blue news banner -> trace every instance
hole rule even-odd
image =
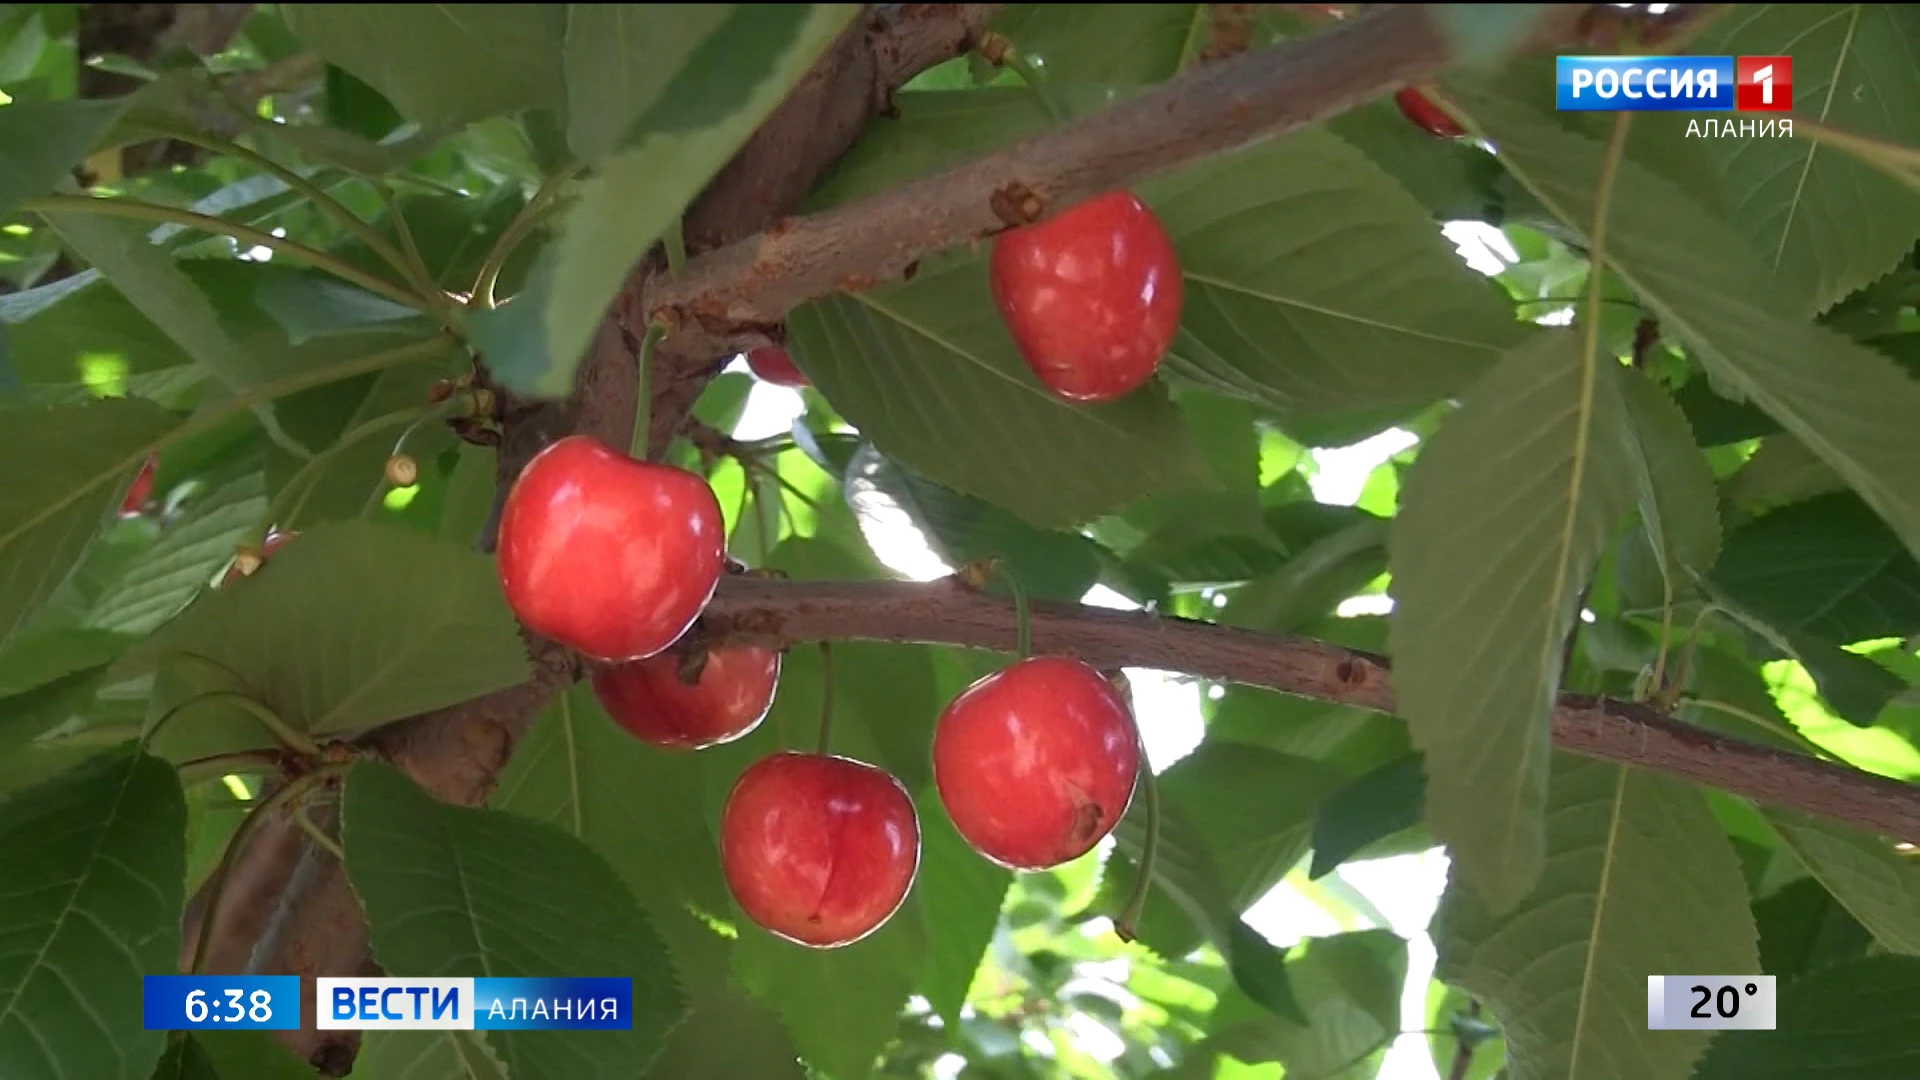
[[[315,1025],[322,1030],[628,1030],[633,1027],[631,978],[430,978],[361,977],[316,979]],[[197,1030],[220,1029],[293,1030],[300,1027],[301,984],[297,976],[147,976],[143,987],[146,1030]]]
[[[1736,108],[1736,64],[1733,56],[1692,56],[1650,57],[1634,56],[1558,56],[1556,64],[1556,110],[1561,111],[1730,111]]]

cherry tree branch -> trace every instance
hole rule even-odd
[[[657,281],[644,299],[646,312],[671,318],[679,335],[705,335],[714,353],[752,347],[796,305],[901,276],[922,257],[1007,229],[1009,208],[1028,220],[1199,159],[1308,126],[1438,73],[1451,59],[1451,48],[1427,5],[1385,5],[1310,36],[1193,69],[1149,91],[951,169],[833,209],[779,222],[763,232],[693,260],[678,279]],[[1585,14],[1586,5],[1552,5],[1544,22],[1569,28]]]
[[[1552,717],[1554,746],[1582,756],[1659,772],[1911,842],[1920,842],[1920,786],[1695,728],[1639,704],[1584,694],[1562,693]],[[1396,707],[1386,658],[1306,638],[1271,634],[1149,613],[1034,602],[1029,622],[1035,651],[1072,653],[1095,667],[1146,667],[1242,684],[1390,714]],[[931,583],[790,581],[731,575],[723,580],[702,621],[707,642],[732,640],[782,646],[815,641],[849,639],[1014,650],[1017,626],[1012,604],[945,579]]]
[[[875,4],[833,44],[688,211],[685,228],[689,250],[696,252],[749,235],[793,207],[906,81],[925,68],[965,51],[999,4]],[[377,973],[371,966],[364,916],[338,862],[285,820],[262,822],[237,858],[213,924],[206,971],[299,974],[308,984],[300,1029],[275,1035],[325,1076],[346,1075],[358,1053],[359,1033],[315,1030],[312,978]],[[576,659],[549,641],[529,639],[532,678],[524,684],[381,727],[358,740],[361,749],[392,762],[439,799],[461,805],[484,805],[520,738],[554,693],[578,676]],[[623,447],[630,437],[637,383],[634,346],[623,324],[624,300],[602,322],[568,401],[548,404],[509,402],[497,474],[501,496],[533,453],[558,436],[581,431]],[[717,353],[661,349],[654,374],[656,449],[662,448],[711,373]],[[635,293],[658,268],[644,262],[627,286]],[[196,900],[185,938],[193,949],[204,892]],[[478,545],[491,551],[494,521],[488,521]]]

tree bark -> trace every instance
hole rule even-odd
[[[747,236],[789,211],[913,74],[966,50],[999,5],[876,5],[831,45],[791,94],[690,208],[684,229],[692,252]],[[306,985],[301,1029],[276,1035],[326,1076],[345,1076],[358,1052],[359,1033],[315,1029],[313,978],[370,971],[365,922],[340,866],[283,816],[259,823],[238,855],[212,922],[205,971],[299,974]],[[396,764],[438,798],[462,805],[484,804],[520,735],[532,724],[555,689],[578,677],[577,659],[550,642],[528,639],[534,678],[524,685],[386,726],[362,739],[362,748]],[[508,402],[500,457],[498,502],[527,459],[557,436],[579,431],[624,447],[630,438],[635,408],[637,337],[621,324],[658,264],[650,258],[637,267],[627,289],[602,321],[568,401],[558,403]],[[663,448],[724,356],[669,347],[655,352],[653,444]],[[206,890],[191,903],[183,936],[183,965],[193,956],[208,896]],[[492,521],[478,546],[492,547]]]
[[[1920,843],[1920,786],[1707,731],[1669,717],[1641,704],[1586,694],[1562,693],[1550,719],[1556,748],[1599,760],[1660,772],[1906,841]],[[1072,654],[1097,668],[1140,667],[1178,672],[1392,714],[1395,706],[1388,659],[1304,637],[1269,634],[1183,618],[1034,601],[1029,622],[1034,651]],[[773,646],[848,639],[1015,650],[1017,625],[1012,604],[945,579],[934,583],[789,581],[733,575],[724,579],[700,623],[704,643],[732,641]]]
[[[739,346],[766,340],[793,304],[903,272],[918,256],[991,234],[1008,223],[992,206],[1019,192],[1038,214],[1181,163],[1314,122],[1436,73],[1450,60],[1449,47],[1420,6],[1390,6],[1310,38],[1201,67],[1123,104],[913,185],[825,213],[780,223],[913,73],[967,50],[998,5],[878,5],[837,41],[690,210],[683,228],[693,260],[680,280],[662,283],[656,256],[643,259],[601,324],[567,402],[506,402],[496,505],[530,456],[560,434],[583,432],[615,446],[629,445],[634,409],[636,344],[650,315],[665,311],[680,317],[653,359],[650,453],[666,449],[704,385]],[[290,973],[312,978],[368,971],[365,925],[341,869],[284,821],[265,821],[239,856],[227,898],[214,918],[208,970]],[[464,805],[484,804],[515,745],[554,691],[579,676],[578,660],[550,642],[529,639],[534,677],[525,685],[386,726],[359,740],[360,748],[392,761],[439,798]],[[777,640],[890,634],[989,647],[1011,645],[1011,623],[999,609],[948,593],[861,593],[887,604],[864,614],[850,610],[831,590],[868,588],[727,580],[706,620],[712,632]],[[1208,673],[1391,709],[1383,660],[1312,643],[1245,642],[1224,628],[1182,629],[1133,624],[1126,651],[1104,654],[1109,661],[1179,669],[1182,656]],[[343,1075],[358,1049],[356,1033],[316,1031],[311,1012],[282,1040],[328,1075]],[[1047,609],[1035,629],[1053,647],[1095,649],[1106,615]],[[1596,6],[1547,5],[1542,40],[1559,44]],[[1576,720],[1604,732],[1664,731],[1657,723],[1627,729],[1614,722],[1620,703],[1588,704]],[[1709,736],[1676,731],[1665,746],[1696,739],[1690,762],[1727,751]],[[943,632],[932,621],[958,619]]]

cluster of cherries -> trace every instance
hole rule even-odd
[[[570,436],[551,444],[526,465],[507,497],[499,524],[497,568],[508,603],[524,626],[597,662],[590,686],[610,716],[631,734],[662,749],[694,750],[740,739],[758,726],[770,711],[781,667],[779,651],[755,646],[673,649],[704,611],[728,566],[721,509],[706,481],[684,469],[630,458],[587,436]],[[931,756],[937,793],[957,830],[983,857],[1018,870],[1048,869],[1084,855],[1114,828],[1132,799],[1141,762],[1137,732],[1124,698],[1103,674],[1069,656],[1026,657],[970,686],[945,707],[936,724]],[[815,948],[846,945],[876,930],[901,906],[917,872],[920,832],[912,799],[898,779],[881,768],[840,756],[787,750],[758,761],[739,776],[723,809],[719,844],[725,879],[745,914],[772,933]],[[1183,299],[1181,273],[1171,240],[1153,212],[1129,192],[1103,193],[1045,221],[998,235],[988,263],[991,296],[1024,361],[1048,390],[1065,400],[1092,404],[1120,399],[1150,380],[1177,332]],[[1462,129],[1422,92],[1408,87],[1395,96],[1407,118],[1436,136],[1459,137]],[[754,375],[772,384],[799,388],[809,381],[785,350],[769,346],[747,354]],[[271,551],[298,533],[274,531],[221,574],[220,587],[256,571]],[[156,462],[149,458],[125,498],[122,515],[139,514],[150,496]],[[593,567],[593,588],[581,588],[580,566]]]
[[[638,738],[665,749],[693,750],[736,740],[757,728],[770,710],[781,670],[779,651],[750,645],[676,646],[709,604],[728,561],[719,503],[703,478],[679,468],[634,459],[586,436],[570,436],[544,449],[521,471],[502,509],[497,550],[498,573],[508,602],[523,625],[596,661],[590,685],[610,717]],[[1124,697],[1104,674],[1070,656],[1029,656],[975,682],[947,705],[937,720],[931,748],[935,788],[956,830],[983,857],[1019,871],[1051,868],[1084,855],[1113,829],[1131,802],[1141,763],[1137,731]],[[912,798],[891,772],[824,751],[780,751],[749,766],[735,782],[722,813],[719,843],[724,876],[740,908],[761,927],[790,940],[819,948],[849,944],[879,928],[904,901],[918,870],[920,829]],[[1150,380],[1178,327],[1182,280],[1172,244],[1150,209],[1126,192],[1092,198],[1050,220],[1004,232],[995,241],[989,268],[992,295],[1025,361],[1050,391],[1073,402],[1113,401]],[[786,387],[807,383],[785,350],[768,347],[749,353],[748,364],[759,378]],[[580,566],[594,567],[593,588],[580,587]]]
[[[662,749],[693,750],[732,741],[754,730],[770,711],[781,667],[779,651],[745,644],[673,649],[706,607],[730,561],[724,555],[721,509],[702,478],[671,466],[635,460],[585,436],[570,436],[541,451],[518,477],[503,508],[496,559],[507,600],[525,626],[597,662],[590,685],[608,714],[631,734]],[[1073,658],[1037,655],[973,683],[944,709],[934,732],[933,763],[937,791],[957,829],[978,852],[1020,870],[1051,867],[1084,854],[1112,829],[1131,800],[1139,764],[1138,740],[1126,703],[1105,676]],[[832,947],[856,941],[884,923],[903,902],[918,868],[920,830],[912,799],[897,777],[877,767],[842,756],[787,750],[759,760],[738,777],[723,809],[719,840],[724,877],[744,913],[771,932],[809,946]],[[595,568],[593,588],[579,586],[582,565]]]

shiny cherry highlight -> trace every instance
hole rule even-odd
[[[937,722],[933,744],[933,769],[938,793],[954,825],[971,846],[989,859],[1015,869],[1034,870],[1054,867],[1085,854],[1115,827],[1132,798],[1140,762],[1135,725],[1120,692],[1096,670],[1067,656],[1038,656],[1018,662],[973,684],[948,705]]]
[[[917,817],[907,791],[893,775],[876,767],[842,757],[788,751],[760,760],[739,777],[723,809],[719,842],[723,871],[733,896],[748,917],[772,933],[804,945],[825,948],[847,945],[876,930],[901,906],[917,872],[920,836]]]
[[[1173,244],[1155,214],[1129,192],[1101,194],[1042,222],[1004,232],[995,239],[989,262],[989,282],[994,302],[1021,354],[1040,382],[1062,398],[1086,402],[1112,401],[1133,391],[1151,378],[1178,331],[1184,288]]]
[[[520,473],[502,508],[497,545],[497,569],[508,604],[524,625],[599,662],[640,660],[663,652],[691,626],[712,596],[723,567],[724,537],[720,507],[704,479],[682,469],[635,460],[587,436],[568,436],[543,449]]]

